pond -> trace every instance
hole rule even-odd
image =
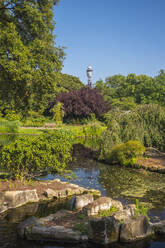
[[[157,221],[160,219],[165,219],[165,177],[163,174],[153,173],[135,169],[123,168],[119,166],[110,166],[88,159],[79,162],[79,167],[76,162],[71,168],[77,177],[71,181],[85,187],[99,189],[104,196],[109,196],[120,200],[124,203],[135,203],[136,198],[145,203],[150,207],[149,215],[152,221]],[[33,242],[22,241],[18,239],[15,232],[16,224],[23,220],[28,216],[45,216],[56,211],[61,208],[69,208],[71,201],[66,202],[51,202],[48,204],[32,204],[13,210],[11,210],[1,216],[0,225],[0,247],[7,248],[15,247],[36,248],[62,248],[62,245],[42,244],[36,244]],[[165,241],[156,241],[150,240],[139,244],[137,247],[144,248],[165,248]],[[58,178],[64,181],[70,181],[69,179],[63,178],[58,175],[49,175],[41,179],[44,180]],[[72,245],[69,247],[75,248],[90,247],[95,248],[91,246]],[[122,246],[124,248],[134,248],[136,247],[127,246]],[[113,248],[120,248],[121,246],[113,246]]]
[[[86,159],[83,149],[81,152],[78,148],[78,152],[82,156],[78,156],[77,161],[70,166],[76,176],[71,182],[88,188],[99,189],[103,196],[108,196],[121,201],[125,204],[130,203],[134,203],[138,198],[140,202],[144,202],[150,209],[148,213],[152,223],[164,219],[165,219],[165,175],[136,169],[125,168],[118,166],[111,166],[91,160],[89,155]],[[48,215],[51,213],[55,213],[58,209],[65,208],[70,208],[71,200],[59,202],[59,201],[42,204],[35,203],[11,210],[0,215],[0,248],[18,248],[22,247],[27,248],[64,248],[62,244],[56,245],[45,243],[47,244],[38,244],[19,239],[16,233],[17,224],[29,216],[35,216],[39,217]],[[165,240],[148,240],[139,243],[135,246],[128,245],[122,246],[118,244],[107,247],[112,248],[165,248]],[[14,140],[17,136],[1,136],[0,141],[1,145],[8,144]],[[44,180],[50,179],[59,178],[63,181],[70,181],[69,179],[61,177],[58,175],[48,175],[45,177],[39,179]],[[76,248],[94,248],[97,246],[87,245],[72,245],[69,247]],[[88,147],[94,146],[95,149],[95,145],[92,141],[90,145],[88,141]]]

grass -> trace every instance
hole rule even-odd
[[[111,216],[114,212],[119,211],[117,210],[119,209],[114,206],[113,205],[110,209],[104,210],[99,211],[98,216],[101,217],[106,217]]]
[[[19,129],[19,134],[31,134],[36,135],[43,134],[43,133],[45,129],[35,129],[27,128],[25,129]]]
[[[73,229],[74,230],[79,232],[84,235],[87,234],[87,228],[86,224],[82,223],[75,223]]]

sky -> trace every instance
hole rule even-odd
[[[116,74],[128,75],[129,73],[144,74],[151,76],[155,76],[159,73],[160,69],[165,69],[165,0],[60,0],[59,5],[55,7],[54,11],[55,25],[56,45],[65,46],[66,57],[62,72],[79,77],[82,82],[86,84],[87,80],[86,71],[88,66],[91,65],[93,69],[93,75],[92,79],[93,83],[100,79],[105,80],[105,78]]]

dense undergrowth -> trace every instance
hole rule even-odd
[[[34,173],[39,172],[44,170],[48,172],[56,172],[61,173],[65,171],[67,166],[67,163],[72,160],[71,152],[73,141],[73,136],[69,132],[59,131],[54,132],[48,132],[40,136],[20,136],[12,142],[10,144],[4,145],[0,147],[0,155],[1,159],[0,164],[0,169],[12,173],[13,177],[20,178],[29,177],[33,175]]]

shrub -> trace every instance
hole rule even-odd
[[[42,136],[24,137],[20,137],[9,145],[2,146],[0,150],[0,155],[1,159],[0,164],[1,168],[6,170],[11,173],[16,177],[21,177],[30,176],[34,173],[40,171],[45,170],[49,172],[53,172],[52,171],[61,173],[66,170],[67,162],[71,161],[71,156],[72,138],[69,133],[65,132],[58,131],[54,132],[48,132]]]
[[[92,89],[88,87],[84,87],[79,90],[73,90],[67,93],[65,92],[58,95],[52,103],[50,103],[49,107],[45,112],[45,114],[49,114],[50,115],[51,110],[55,104],[56,106],[57,102],[59,102],[63,103],[65,114],[64,119],[80,119],[90,117],[93,112],[97,118],[101,118],[110,108],[108,104],[105,102],[103,97],[99,92],[97,89]]]
[[[41,119],[27,119],[22,122],[23,126],[26,127],[43,127],[45,123],[45,119],[39,118]]]
[[[114,146],[110,152],[106,154],[105,159],[108,162],[112,163],[116,162],[122,165],[133,165],[136,163],[137,159],[137,157],[141,156],[144,153],[145,149],[143,145],[138,141],[127,141],[129,142],[119,144]]]
[[[165,151],[165,109],[159,105],[153,104],[147,105],[139,105],[136,109],[129,111],[113,110],[106,114],[105,119],[106,117],[107,130],[102,137],[102,151],[101,151],[103,155],[108,151],[116,144],[117,144],[131,140],[137,140],[141,142],[144,146],[149,147],[154,147],[160,150]]]
[[[90,123],[87,125],[83,126],[83,132],[86,137],[97,137],[101,135],[101,134],[105,129],[106,128],[102,126],[98,123]]]
[[[63,105],[61,102],[58,102],[56,105],[55,104],[51,110],[52,114],[53,112],[53,116],[52,119],[56,122],[57,126],[58,126],[62,125],[63,121],[64,114]]]
[[[15,112],[14,110],[6,109],[5,112],[5,118],[11,121],[13,121],[20,120],[21,119],[21,115]]]

